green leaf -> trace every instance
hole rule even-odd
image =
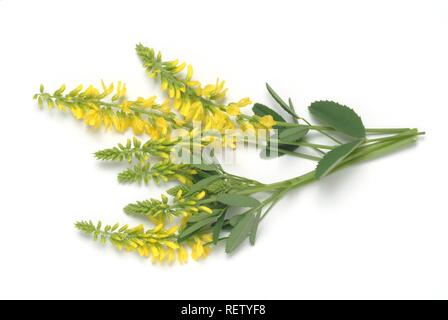
[[[217,165],[213,164],[192,164],[192,166],[200,170],[204,171],[208,171],[219,172]]]
[[[218,195],[217,200],[218,201],[229,206],[240,207],[256,207],[261,204],[258,200],[252,197],[244,195],[232,194],[222,194]]]
[[[250,234],[249,238],[251,246],[255,245],[257,231],[260,220],[261,214],[262,213],[260,209],[255,216],[254,219],[254,220]]]
[[[236,215],[230,218],[228,221],[231,226],[234,227],[243,219],[246,214],[244,213],[242,214]]]
[[[217,220],[217,216],[211,216],[209,217],[201,220],[195,223],[184,230],[182,232],[179,236],[178,241],[183,241],[193,234],[197,231],[206,226],[213,223]]]
[[[278,129],[276,134],[272,136],[272,139],[279,139],[285,142],[298,142],[304,137],[305,137],[309,130],[307,126],[299,126],[297,127],[286,128]],[[277,149],[281,149],[287,151],[294,151],[300,147],[296,145],[286,144],[278,144],[278,148],[273,148],[269,141],[265,149],[261,151],[260,156],[263,158],[273,158],[273,155],[276,151],[278,156],[282,156],[286,154]]]
[[[264,105],[259,103],[255,103],[252,109],[255,115],[262,117],[267,115],[271,115],[275,121],[280,122],[286,122],[286,120],[279,114],[275,111],[268,107]]]
[[[293,112],[294,113],[293,115],[293,119],[294,123],[298,124],[298,119],[299,117],[296,112],[291,98],[288,98],[288,104],[290,108]]]
[[[225,252],[229,254],[233,252],[249,235],[252,229],[253,224],[255,219],[253,214],[246,214],[232,230],[230,233],[229,237],[226,242]]]
[[[293,108],[292,108],[281,99],[280,97],[272,88],[268,83],[266,83],[266,87],[268,91],[272,97],[279,105],[281,107],[288,113],[295,118],[297,118],[298,117]]]
[[[217,245],[219,238],[220,234],[224,224],[225,218],[225,210],[218,219],[216,223],[213,227],[212,234],[213,232],[213,244]]]
[[[317,166],[315,171],[315,175],[316,179],[318,179],[327,175],[349,155],[360,145],[364,142],[360,139],[349,143],[341,145],[330,151],[320,160]]]
[[[349,107],[330,101],[317,101],[312,103],[309,107],[310,113],[337,131],[356,138],[364,138],[366,134],[364,126],[360,117]]]
[[[285,142],[296,142],[300,141],[303,137],[305,137],[308,132],[309,131],[308,126],[299,126],[297,127],[293,127],[282,130],[279,134],[279,139]]]
[[[39,89],[40,93],[44,93],[44,85],[42,84],[40,84],[40,88]]]
[[[203,190],[206,187],[213,182],[221,178],[222,178],[222,176],[218,174],[217,175],[213,175],[199,181],[191,186],[189,189],[188,195],[195,193],[195,192]]]

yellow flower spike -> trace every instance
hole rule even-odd
[[[202,95],[209,97],[216,88],[214,85],[209,84],[205,86],[202,91]]]
[[[139,118],[137,117],[133,117],[130,124],[133,131],[135,135],[140,135],[144,133],[145,131],[145,122]]]
[[[176,60],[168,61],[167,64],[168,64],[172,67],[176,67],[178,64],[179,60],[178,59],[174,59]]]
[[[155,124],[162,134],[162,135],[166,135],[168,131],[168,125],[167,121],[163,118],[161,117],[157,117],[159,118],[156,118]]]
[[[160,110],[165,113],[169,113],[167,112],[171,111],[171,100],[168,98],[164,100],[160,107]]]
[[[189,100],[187,100],[187,102],[186,100],[180,108],[179,111],[181,115],[185,117],[190,113],[191,105]]]
[[[158,248],[156,248],[158,247],[154,245],[152,246],[151,247],[151,253],[154,258],[157,258],[159,256],[160,252]]]
[[[82,108],[78,107],[73,107],[70,109],[74,117],[78,120],[83,118],[84,114],[84,112]]]
[[[180,99],[181,97],[181,90],[180,89],[176,89],[175,96],[176,99]]]
[[[90,97],[96,97],[100,94],[98,90],[94,86],[90,85],[85,91],[84,94]]]
[[[240,108],[252,104],[252,100],[251,102],[250,98],[247,97],[242,99],[238,102],[238,105]]]
[[[168,86],[168,82],[165,80],[163,80],[161,86],[162,90],[165,90],[163,91],[167,90]]]
[[[132,112],[131,111],[130,106],[131,108],[132,103],[129,101],[123,101],[120,105],[121,108],[123,112],[128,113]]]
[[[255,127],[249,122],[243,122],[245,123],[241,124],[241,129],[245,132],[255,132]]]
[[[54,108],[55,102],[54,104],[53,100],[48,100],[47,103],[48,109],[50,110]]]
[[[193,121],[203,121],[204,117],[204,109],[201,103],[201,106],[197,108],[192,118]]]
[[[183,184],[187,184],[188,182],[188,180],[183,176],[178,174],[176,175],[175,176],[179,182]]]
[[[195,242],[192,246],[192,254],[191,254],[193,259],[196,260],[200,259],[204,254],[205,253],[204,248],[202,244],[199,240],[195,240]]]
[[[173,249],[169,249],[168,252],[168,256],[167,261],[168,263],[172,263],[175,257],[175,251]]]
[[[83,85],[81,84],[79,85],[73,90],[68,94],[71,96],[75,96],[79,94],[82,90],[83,89]]]
[[[178,248],[179,250],[179,245],[176,243],[169,241],[164,241],[163,244],[167,247],[171,249],[177,250]]]
[[[188,254],[187,250],[183,247],[181,246],[178,251],[178,262],[182,264],[187,262],[188,260]]]
[[[265,127],[269,129],[273,127],[276,123],[272,116],[270,115],[265,115],[259,119],[259,123]]]
[[[149,108],[153,106],[154,106],[156,98],[156,96],[152,96],[146,99],[144,99],[143,103],[142,103],[145,108]]]
[[[97,128],[100,126],[101,122],[101,117],[98,109],[90,109],[84,116],[84,121],[86,124],[95,128]]]
[[[159,139],[160,137],[160,135],[158,131],[152,126],[148,124],[145,127],[145,129],[146,133],[152,137],[154,139]]]
[[[66,111],[66,107],[62,104],[63,103],[57,102],[56,105],[58,109],[58,110],[62,111]]]
[[[206,194],[205,191],[201,191],[201,192],[197,194],[196,199],[199,200],[203,199],[204,198]]]
[[[103,120],[103,124],[106,129],[109,129],[112,125],[112,118],[108,115],[103,115],[102,122]]]
[[[148,247],[144,246],[142,247],[141,247],[137,249],[140,256],[144,257],[148,257],[149,255],[149,251]]]
[[[120,98],[122,98],[126,96],[127,90],[126,84],[122,84],[121,88],[119,89],[121,90],[117,90],[117,96]]]
[[[127,130],[127,129],[129,125],[129,120],[125,118],[118,116],[113,116],[112,118],[112,122],[116,131],[121,133]]]
[[[153,233],[157,233],[162,230],[164,225],[163,223],[159,223],[152,231]]]
[[[213,235],[210,233],[206,233],[208,234],[204,234],[201,236],[201,240],[205,242],[206,243],[212,242],[213,240]]]
[[[168,94],[170,98],[174,98],[175,94],[175,90],[174,87],[170,86],[168,90]]]
[[[166,250],[162,249],[164,248],[159,248],[159,262],[162,263],[163,263],[166,257],[167,257],[167,253]]]
[[[199,206],[198,209],[209,214],[213,213],[213,210],[208,207],[204,206]]]
[[[185,68],[186,64],[184,61],[183,63],[177,66],[174,70],[175,73],[179,73],[180,72]]]
[[[186,78],[184,79],[188,81],[191,80],[191,79],[193,75],[193,69],[192,65],[188,65]]]
[[[227,109],[227,113],[232,116],[236,116],[240,114],[240,107],[239,105],[235,103],[230,103]]]
[[[103,88],[103,92],[106,92],[107,90],[107,86],[106,86],[104,81],[102,79],[100,80],[101,84],[102,88]]]
[[[182,105],[183,102],[182,99],[177,99],[177,97],[174,101],[173,105],[176,110],[179,110]]]

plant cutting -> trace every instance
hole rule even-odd
[[[153,49],[138,45],[137,52],[149,76],[159,81],[167,96],[160,104],[155,97],[127,99],[125,85],[120,82],[115,85],[102,84],[101,90],[89,85],[85,90],[80,86],[67,93],[64,85],[53,93],[46,92],[43,85],[34,97],[40,106],[56,107],[63,111],[68,110],[78,119],[95,128],[104,127],[123,132],[131,128],[136,136],[148,135],[146,142],[136,137],[115,147],[98,151],[94,154],[100,161],[126,161],[130,167],[118,174],[118,182],[146,184],[176,181],[177,185],[167,190],[167,195],[126,205],[123,210],[127,215],[137,216],[153,224],[152,229],[140,225],[131,229],[126,225],[104,225],[100,222],[82,221],[76,223],[77,229],[104,243],[108,241],[120,250],[135,251],[155,262],[187,262],[189,250],[194,260],[205,258],[212,248],[223,244],[226,253],[232,253],[246,241],[255,244],[259,225],[282,197],[290,191],[321,179],[335,171],[384,153],[394,151],[412,143],[423,133],[414,128],[366,128],[360,116],[351,108],[332,101],[315,101],[307,108],[317,123],[312,123],[296,110],[291,99],[282,99],[268,83],[267,90],[284,115],[261,103],[254,103],[251,113],[242,113],[240,109],[253,103],[247,97],[234,102],[225,102],[226,90],[222,81],[203,86],[193,78],[193,68],[177,61],[163,61],[160,53],[156,54]],[[212,149],[216,144],[235,149],[239,142],[248,143],[250,137],[263,135],[268,130],[267,138],[262,148],[261,157],[269,159],[280,156],[292,156],[317,162],[314,170],[283,181],[268,184],[229,173],[212,157],[204,157],[204,150]],[[190,161],[179,163],[176,158],[180,150]],[[239,130],[239,135],[229,134],[233,130]]]

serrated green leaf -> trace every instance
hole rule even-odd
[[[365,138],[366,135],[365,128],[360,117],[349,107],[330,101],[317,101],[312,103],[309,107],[310,113],[337,131],[356,138]]]
[[[246,214],[231,231],[229,237],[226,242],[225,252],[229,254],[233,252],[249,235],[252,229],[253,224],[255,219],[253,214]]]
[[[286,120],[279,114],[275,111],[268,107],[264,105],[259,103],[255,103],[252,109],[255,115],[262,117],[267,115],[271,115],[276,122],[286,122]]]
[[[229,206],[240,207],[256,207],[261,204],[258,200],[252,197],[244,195],[232,194],[221,194],[217,196],[217,201]]]
[[[319,162],[317,166],[315,171],[315,175],[316,179],[326,176],[328,174],[349,155],[360,145],[363,143],[363,139],[359,139],[346,144],[341,145],[333,149],[326,154]]]

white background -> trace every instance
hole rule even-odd
[[[0,298],[239,298],[268,299],[361,298],[448,298],[448,224],[446,190],[447,141],[448,5],[446,1],[83,1],[36,1],[0,0],[0,114],[1,118],[0,197]],[[262,223],[256,247],[245,246],[230,258],[218,249],[204,262],[172,267],[155,266],[133,254],[120,254],[110,247],[103,248],[78,234],[72,224],[79,219],[101,219],[107,223],[139,223],[122,213],[121,208],[129,202],[159,195],[164,188],[119,185],[116,181],[117,166],[102,165],[92,158],[92,152],[124,140],[123,136],[89,130],[68,115],[38,109],[31,98],[42,82],[52,91],[65,82],[70,88],[80,83],[122,80],[128,84],[130,97],[150,95],[159,87],[146,78],[133,47],[139,42],[161,50],[167,59],[178,58],[194,64],[197,78],[205,82],[226,78],[231,98],[249,96],[255,101],[272,104],[263,86],[268,80],[280,94],[292,97],[302,113],[313,99],[332,99],[354,107],[368,127],[419,127],[428,133],[417,145],[389,156],[341,171],[319,182],[288,194]],[[270,162],[262,161],[255,153],[242,155],[235,166],[229,166],[227,170],[267,182],[298,175],[312,168],[311,162],[286,157]]]

